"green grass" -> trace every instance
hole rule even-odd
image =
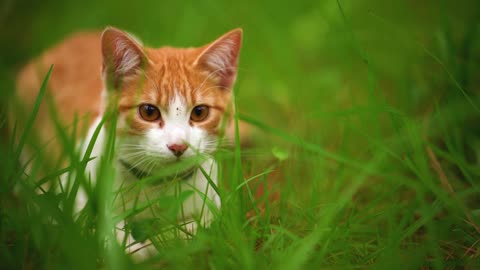
[[[218,188],[224,205],[210,229],[203,230],[191,241],[157,241],[160,253],[149,261],[139,264],[123,253],[124,244],[115,242],[113,224],[123,215],[110,210],[115,199],[112,162],[113,135],[99,171],[102,181],[93,187],[83,172],[90,155],[81,156],[74,149],[70,133],[57,124],[57,132],[72,162],[64,167],[52,165],[45,176],[40,174],[43,164],[32,160],[33,173],[26,177],[16,161],[23,146],[33,143],[25,135],[17,144],[7,137],[6,110],[2,110],[2,135],[0,150],[0,269],[158,269],[341,269],[364,268],[387,269],[475,269],[480,267],[480,96],[480,4],[475,1],[425,1],[418,3],[399,1],[312,1],[282,2],[270,0],[226,2],[210,0],[168,4],[157,1],[128,2],[110,1],[51,1],[35,3],[8,1],[0,5],[0,29],[2,109],[9,105],[16,71],[27,61],[71,32],[112,25],[131,31],[151,46],[196,46],[206,43],[232,28],[243,27],[245,36],[235,94],[239,112],[236,118],[252,124],[252,147],[242,149],[237,145],[216,155],[222,169]],[[76,172],[70,179],[72,188],[60,193],[49,190],[38,192],[37,181],[56,183],[61,173]],[[271,203],[264,198],[254,199],[256,184],[274,180],[281,200]],[[86,210],[76,219],[73,214],[73,202],[80,186],[86,187],[90,201]],[[18,134],[34,135],[36,131],[28,123],[14,130]],[[264,214],[247,219],[246,212],[258,213],[261,200],[265,202]],[[168,198],[159,198],[159,204],[176,205]],[[35,117],[35,110],[26,112],[27,119]],[[40,148],[39,157],[49,154]]]

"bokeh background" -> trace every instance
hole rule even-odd
[[[13,91],[16,71],[29,60],[73,32],[87,30],[101,30],[109,24],[133,33],[149,47],[171,46],[186,47],[206,44],[230,29],[243,27],[244,40],[235,92],[240,118],[252,123],[251,147],[244,151],[244,175],[254,175],[274,166],[277,172],[273,178],[281,199],[276,203],[276,214],[263,219],[260,228],[247,228],[269,243],[265,249],[246,251],[252,244],[237,248],[246,252],[231,263],[223,261],[219,267],[260,268],[266,267],[292,269],[314,267],[341,268],[370,267],[398,269],[479,267],[480,211],[480,98],[480,2],[476,0],[400,1],[365,0],[289,1],[117,1],[52,1],[5,0],[0,5],[0,44],[2,95]],[[166,256],[171,265],[196,265]],[[199,263],[207,269],[212,265]]]
[[[240,110],[268,121],[278,127],[299,132],[316,140],[328,136],[337,128],[338,112],[348,113],[352,105],[368,105],[369,97],[375,96],[409,115],[418,115],[430,111],[436,102],[451,104],[456,99],[464,99],[465,94],[475,96],[475,89],[478,85],[478,19],[480,15],[477,1],[423,1],[419,3],[412,1],[298,1],[294,3],[283,1],[184,1],[180,2],[144,1],[133,3],[126,1],[20,1],[7,0],[2,4],[1,45],[3,70],[12,74],[27,61],[75,31],[88,30],[101,30],[109,24],[131,32],[142,39],[147,46],[157,47],[165,45],[188,47],[205,44],[232,28],[243,27],[245,34],[238,83],[236,89]],[[377,122],[362,124],[377,129],[381,129]],[[324,142],[332,143],[331,137]],[[349,112],[358,116],[359,112]]]

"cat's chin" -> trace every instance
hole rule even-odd
[[[185,167],[185,170],[192,169],[190,168],[198,166],[208,157],[206,156],[182,156],[180,157],[173,157],[159,158],[155,166],[155,170],[161,169],[165,167],[171,167],[172,165],[178,167],[181,172]]]

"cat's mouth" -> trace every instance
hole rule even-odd
[[[152,177],[156,183],[161,183],[166,182],[177,179],[183,180],[190,179],[196,171],[197,167],[196,165],[191,165],[186,168],[184,166],[183,168],[171,169],[163,173],[157,171],[159,170],[151,171],[153,170],[147,171],[140,169],[142,168],[137,167],[122,159],[118,159],[120,164],[126,171],[139,180],[147,178]],[[180,158],[176,162],[180,163]]]

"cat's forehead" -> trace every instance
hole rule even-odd
[[[133,88],[137,96],[140,96],[139,102],[144,103],[149,103],[164,107],[168,107],[177,96],[182,97],[186,105],[193,106],[202,103],[214,106],[221,106],[229,100],[229,92],[222,89],[217,89],[215,82],[208,72],[206,72],[193,65],[195,60],[198,55],[196,49],[161,48],[162,49],[151,49],[147,50],[147,54],[150,61],[146,67],[144,79]]]
[[[186,104],[194,104],[200,102],[199,99],[208,102],[223,96],[223,91],[217,91],[212,77],[206,72],[193,65],[198,54],[196,49],[161,48],[163,49],[154,50],[149,56],[151,61],[147,73],[149,85],[143,90],[160,104],[167,104],[174,100],[176,96],[180,96],[185,100]]]
[[[148,78],[152,83],[169,88],[187,88],[198,81],[204,80],[204,79],[201,73],[193,67],[194,58],[190,57],[188,53],[181,50],[173,50],[169,53],[155,54],[150,57],[150,61],[146,71]]]
[[[191,68],[193,63],[198,55],[198,49],[192,48],[179,48],[163,47],[158,49],[146,49],[146,53],[149,60],[147,68],[153,71],[164,71],[173,72],[187,68]]]

